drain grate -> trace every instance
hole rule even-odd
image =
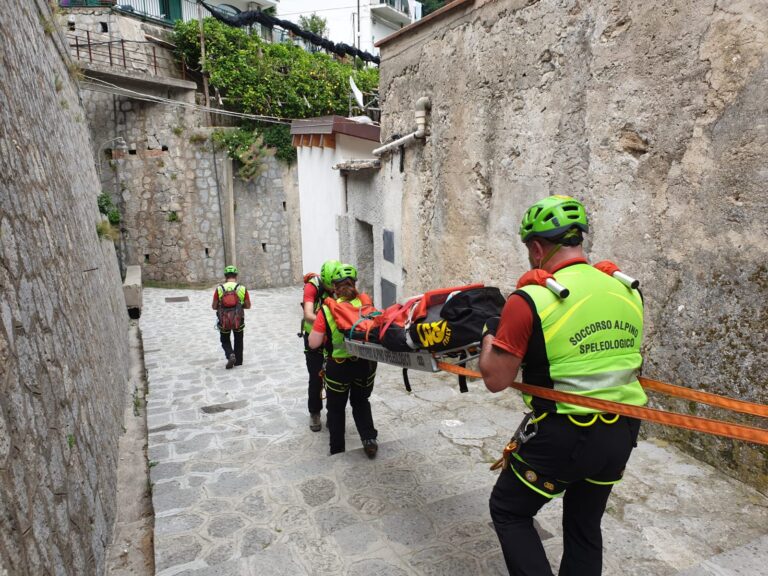
[[[232,410],[242,408],[248,405],[246,400],[239,400],[241,401],[236,401],[225,403],[202,407],[201,410],[205,413],[210,414],[215,413],[219,413],[228,410]]]
[[[189,302],[189,297],[187,296],[181,296],[177,297],[166,297],[165,300],[166,303],[183,302]]]

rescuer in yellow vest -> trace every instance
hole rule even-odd
[[[323,406],[322,392],[323,384],[321,373],[323,369],[324,359],[324,352],[322,348],[314,349],[309,347],[308,338],[315,320],[325,298],[333,294],[332,278],[337,267],[341,266],[341,262],[334,260],[329,260],[323,263],[319,274],[307,274],[304,278],[305,282],[302,303],[303,317],[301,334],[304,341],[305,360],[308,372],[308,409],[310,416],[310,430],[318,433],[321,429],[321,414]]]
[[[637,377],[642,362],[643,304],[640,293],[588,264],[581,245],[589,226],[583,204],[568,196],[551,196],[532,205],[524,215],[519,233],[527,248],[531,268],[546,271],[570,291],[566,299],[539,285],[524,286],[510,296],[500,318],[488,321],[482,343],[480,367],[487,389],[497,393],[509,387],[521,367],[523,382],[561,391],[641,406],[648,401]],[[524,395],[530,410],[508,447],[510,452],[490,497],[490,511],[510,575],[550,576],[552,572],[532,519],[542,506],[554,497],[563,495],[563,553],[558,576],[598,576],[602,568],[602,537],[600,524],[612,486],[620,480],[640,429],[639,420]]]
[[[370,297],[356,290],[357,271],[352,265],[344,264],[336,268],[333,275],[333,288],[336,300],[327,299],[317,315],[308,339],[309,348],[320,348],[325,343],[329,348],[325,365],[324,381],[326,392],[327,425],[330,438],[330,455],[345,451],[345,414],[347,398],[352,408],[353,418],[366,455],[371,459],[375,457],[378,449],[377,438],[377,431],[374,426],[369,399],[372,392],[376,373],[377,363],[363,358],[359,358],[348,353],[344,345],[344,335],[339,328],[330,302],[334,308],[339,304],[359,309],[365,304],[370,304]]]

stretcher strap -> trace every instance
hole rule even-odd
[[[684,399],[690,400],[733,411],[748,414],[764,417],[768,417],[768,405],[759,404],[738,400],[715,394],[695,390],[662,382],[656,380],[640,377],[639,380],[642,386],[646,389]]]
[[[645,420],[684,429],[752,442],[768,446],[768,430],[711,419],[637,406],[568,393],[517,382],[512,382],[511,387],[527,394],[559,402],[564,402],[602,411]],[[481,373],[444,362],[437,362],[437,367],[446,372],[467,376],[481,378]],[[685,389],[692,393],[705,395],[711,404],[711,394],[697,392]],[[658,388],[665,388],[665,393],[670,393],[667,388],[681,388],[666,384]],[[741,402],[722,397],[718,397],[729,402]],[[716,405],[726,407],[725,403]],[[663,383],[651,381],[658,385]]]

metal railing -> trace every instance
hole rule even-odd
[[[161,22],[167,24],[172,24],[179,20],[187,21],[198,18],[199,12],[198,4],[193,0],[120,0],[115,7],[117,11],[147,19]],[[205,10],[203,16],[209,16]]]
[[[116,0],[57,0],[60,7],[68,8],[73,7],[110,7],[116,5]]]
[[[406,15],[410,15],[409,4],[407,0],[373,0],[372,4],[385,4]]]
[[[72,56],[81,61],[103,66],[113,67],[160,76],[186,79],[186,67],[175,58],[169,50],[156,46],[153,42],[142,41],[110,40],[108,34],[97,34],[86,31],[80,34],[67,34],[67,40]]]

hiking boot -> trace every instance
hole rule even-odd
[[[310,413],[310,424],[309,426],[311,431],[316,432],[320,431],[322,426],[321,425],[321,420],[320,413]]]
[[[235,364],[236,360],[236,355],[233,353],[229,355],[227,363],[225,367],[227,369],[232,369]]]
[[[378,445],[376,439],[368,439],[362,441],[363,447],[365,452],[369,459],[375,458],[378,449]]]

